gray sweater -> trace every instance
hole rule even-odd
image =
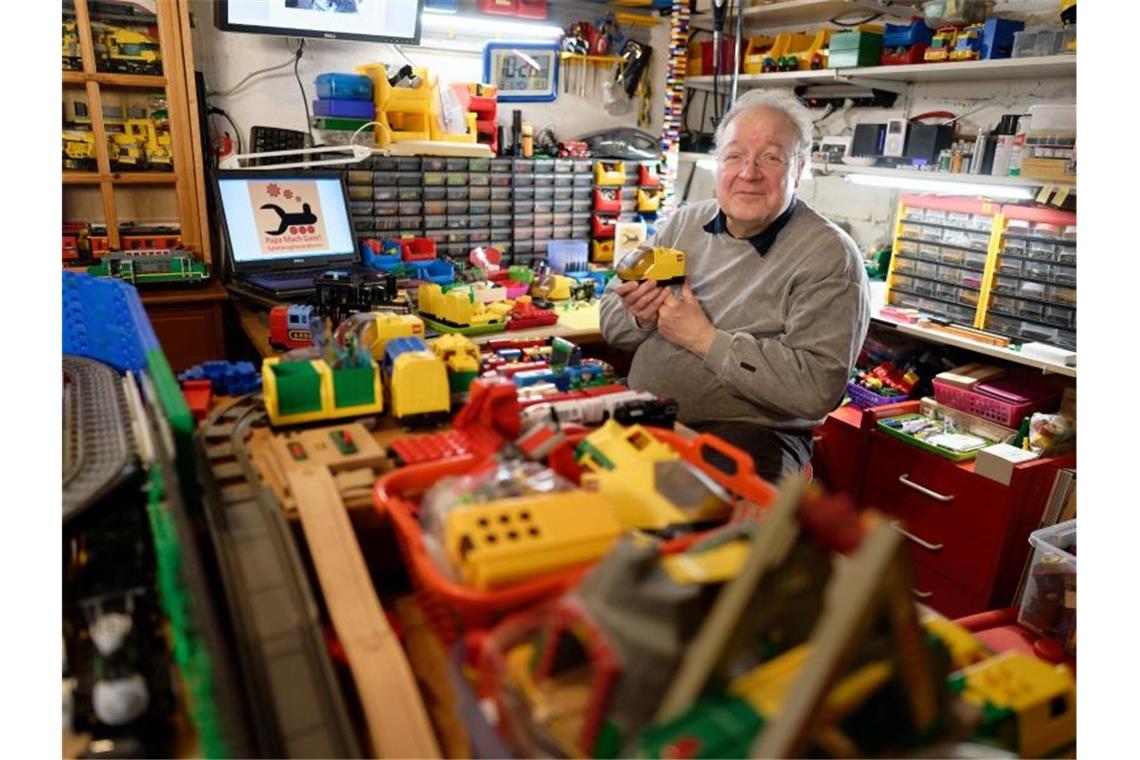
[[[856,244],[848,235],[801,200],[764,257],[746,239],[706,232],[702,227],[718,214],[717,202],[712,200],[684,206],[662,225],[652,243],[685,251],[689,283],[717,332],[704,360],[665,339],[653,328],[641,330],[613,291],[620,282],[615,276],[600,301],[601,331],[605,341],[618,348],[635,352],[628,380],[630,387],[677,399],[680,419],[688,424],[721,421],[750,422],[775,429],[809,431],[838,403],[867,332],[870,315],[868,282]]]

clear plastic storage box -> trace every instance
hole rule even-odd
[[[1034,550],[1030,568],[1022,595],[1018,619],[1021,625],[1039,635],[1058,639],[1071,654],[1076,652],[1076,586],[1077,570],[1076,553],[1077,535],[1076,518],[1056,525],[1034,531],[1030,534],[1029,541]]]

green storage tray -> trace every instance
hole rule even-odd
[[[425,325],[441,333],[447,333],[460,334],[466,336],[474,336],[505,331],[506,323],[459,328],[455,326],[439,322],[420,314],[421,319],[424,321]]]
[[[927,451],[941,457],[957,462],[968,461],[975,458],[978,450],[963,452],[958,452],[932,444],[926,441],[885,424],[886,420],[897,420],[904,421],[926,417],[916,413],[910,413],[878,420],[877,427],[883,432],[899,440]]]

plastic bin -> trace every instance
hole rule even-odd
[[[944,382],[936,377],[932,380],[935,400],[948,406],[973,414],[1009,427],[1017,428],[1024,417],[1035,412],[1054,410],[1059,400],[1059,391],[1046,388],[1034,388],[1015,380],[1001,381],[975,386],[978,390],[962,389]],[[1027,400],[1023,402],[1004,401],[994,394],[1012,392]],[[983,392],[988,387],[991,392]]]
[[[1034,551],[1022,596],[1018,616],[1018,623],[1039,635],[1060,640],[1068,652],[1075,654],[1076,642],[1076,576],[1077,570],[1076,553],[1077,535],[1076,518],[1059,524],[1033,531],[1028,540]]]

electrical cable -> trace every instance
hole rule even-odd
[[[298,67],[305,45],[305,39],[301,38],[293,63],[294,74],[301,93],[305,114],[305,120],[306,128],[309,138],[310,145],[316,146],[312,131],[311,120],[308,101],[303,84],[299,76]]]
[[[278,65],[273,66],[260,69],[249,74],[235,85],[224,91],[207,91],[207,97],[228,97],[232,95],[244,86],[253,78],[260,75],[288,67],[294,63],[294,57],[290,60]]]
[[[883,16],[883,12],[877,12],[857,21],[848,22],[838,21],[842,16],[835,17],[829,20],[829,23],[846,28],[853,28],[870,22]]]
[[[236,146],[236,151],[238,154],[242,153],[243,143],[240,131],[235,122],[225,110],[211,105],[207,105],[207,112],[209,116],[219,115],[226,119],[234,130]]]

